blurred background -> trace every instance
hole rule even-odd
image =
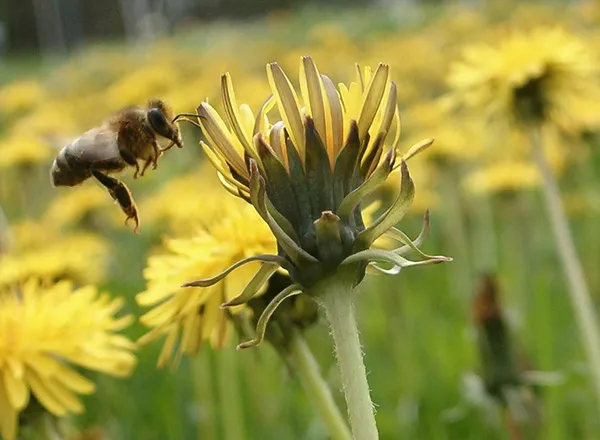
[[[75,188],[52,188],[48,172],[58,149],[117,109],[161,96],[178,112],[192,112],[204,98],[220,107],[220,73],[231,72],[238,101],[257,109],[269,93],[264,64],[277,60],[296,82],[300,55],[311,55],[320,69],[337,83],[354,79],[354,63],[374,66],[381,61],[390,64],[397,85],[405,148],[423,138],[436,137],[433,147],[410,163],[418,195],[401,229],[412,237],[418,234],[425,209],[431,209],[432,232],[423,248],[428,253],[452,256],[454,263],[406,270],[397,276],[367,278],[357,308],[381,439],[600,439],[600,418],[584,351],[543,202],[537,168],[518,135],[499,140],[492,130],[445,107],[450,67],[472,43],[496,43],[515,30],[526,31],[536,26],[557,26],[581,40],[595,56],[600,55],[600,1],[428,0],[127,0],[0,0],[0,286],[12,286],[32,277],[94,285],[126,300],[126,310],[138,317],[146,310],[136,304],[135,295],[146,289],[148,256],[163,252],[166,238],[187,237],[212,211],[207,193],[227,194],[213,185],[214,175],[198,144],[202,134],[193,126],[182,124],[185,147],[166,153],[157,169],[134,181],[129,171],[121,176],[134,195],[141,217],[140,235],[134,237],[121,212],[101,186],[90,180]],[[225,349],[205,347],[175,368],[156,368],[162,340],[139,349],[139,366],[128,380],[94,376],[98,391],[85,399],[86,412],[70,420],[80,439],[326,439],[328,435],[301,388],[270,346],[235,353],[235,335]],[[562,197],[594,300],[600,293],[600,239],[596,236],[600,217],[598,127],[594,120],[547,144],[546,157],[560,183]],[[305,335],[340,406],[339,382],[325,323],[317,322]],[[527,410],[514,409],[497,391],[504,386],[519,386]],[[397,180],[380,190],[386,204],[396,190]],[[127,332],[134,340],[145,332],[145,326],[136,323]],[[482,349],[482,335],[499,349]]]

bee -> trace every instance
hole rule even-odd
[[[143,176],[148,167],[152,164],[152,169],[156,169],[159,157],[175,145],[179,148],[183,147],[180,131],[176,123],[178,116],[173,119],[171,109],[161,100],[156,99],[150,101],[145,109],[137,106],[133,106],[122,109],[106,119],[99,127],[92,128],[62,148],[52,164],[50,175],[54,186],[74,186],[80,184],[92,176],[107,189],[110,195],[120,206],[127,217],[125,223],[132,219],[135,223],[134,233],[138,233],[139,221],[137,209],[130,191],[124,183],[108,174],[122,171],[128,167],[135,167],[134,177]],[[171,141],[167,147],[160,148],[158,138],[165,138]],[[144,161],[141,171],[138,160]]]

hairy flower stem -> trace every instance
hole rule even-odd
[[[332,277],[334,278],[321,282],[313,292],[321,301],[331,328],[331,332],[334,340],[335,350],[352,431],[354,440],[375,440],[379,439],[375,418],[373,404],[370,397],[370,393],[357,324],[354,312],[354,301],[356,293],[351,284],[343,278]]]
[[[297,331],[292,338],[289,348],[289,360],[294,372],[298,375],[303,387],[313,406],[322,419],[327,429],[332,440],[351,440],[352,438],[350,431],[333,398],[330,390],[327,384],[321,376],[318,365],[304,338]]]
[[[582,266],[576,251],[557,182],[544,155],[541,134],[538,128],[531,131],[531,141],[534,155],[543,180],[543,187],[548,213],[551,221],[561,263],[570,288],[569,291],[585,349],[590,363],[590,370],[596,391],[599,405],[600,403],[600,330],[594,304],[591,298]]]

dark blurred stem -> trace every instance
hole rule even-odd
[[[244,415],[242,405],[242,397],[240,393],[239,382],[238,358],[234,349],[225,348],[217,353],[218,371],[216,372],[218,384],[218,398],[220,406],[220,423],[224,440],[243,440],[247,437],[245,433],[244,420]]]
[[[505,417],[507,428],[507,430],[511,440],[526,440],[522,433],[518,423],[517,422],[509,409],[505,410]]]
[[[590,363],[589,368],[597,395],[599,405],[600,403],[600,332],[594,304],[591,298],[581,263],[577,254],[561,197],[557,181],[545,157],[543,147],[540,129],[536,128],[529,133],[535,159],[543,180],[543,189],[546,201],[547,209],[551,222],[560,260],[569,285],[569,291],[576,318],[582,337],[582,341]]]
[[[325,310],[333,338],[338,365],[340,372],[343,390],[345,396],[351,429],[355,440],[375,440],[379,438],[370,392],[357,323],[355,317],[354,302],[357,296],[357,291],[352,288],[352,282],[348,282],[344,274],[339,274],[316,285],[311,293],[316,297],[320,299]]]
[[[311,401],[313,407],[320,416],[326,427],[332,440],[351,440],[352,436],[344,418],[340,412],[333,398],[330,390],[327,384],[321,376],[319,367],[305,340],[299,332],[295,332],[294,336],[292,337],[289,349],[289,364],[293,370],[298,376],[306,393]]]

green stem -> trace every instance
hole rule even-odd
[[[558,184],[544,154],[540,130],[536,129],[531,132],[531,141],[535,158],[543,180],[543,187],[548,213],[551,221],[560,259],[570,288],[569,291],[585,349],[590,363],[590,368],[599,403],[600,405],[600,331],[594,305],[590,295],[582,266],[577,254],[560,194]]]
[[[242,400],[239,391],[239,382],[238,361],[235,350],[226,348],[217,352],[217,359],[218,369],[217,374],[218,398],[220,406],[220,423],[224,440],[242,440],[246,438],[244,426],[244,419],[242,405]]]
[[[378,433],[370,393],[357,324],[354,312],[354,300],[356,293],[344,278],[335,276],[331,279],[322,282],[314,288],[313,293],[321,300],[330,324],[333,339],[350,421],[352,432],[355,440],[378,440]]]
[[[312,404],[324,422],[332,440],[350,440],[352,437],[349,429],[334,400],[327,384],[321,376],[318,365],[312,354],[306,342],[300,333],[296,332],[292,338],[289,348],[289,363],[298,376],[306,393],[310,399]]]

